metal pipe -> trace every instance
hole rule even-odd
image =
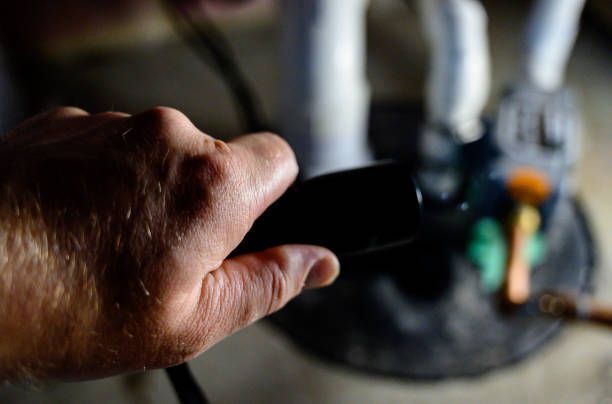
[[[362,165],[371,160],[367,140],[367,127],[370,93],[366,77],[366,36],[365,18],[368,0],[286,0],[282,3],[283,42],[282,55],[283,79],[281,99],[281,133],[295,149],[303,174],[307,177],[326,172]]]
[[[429,72],[426,85],[426,104],[428,121],[436,126],[443,126],[458,136],[461,141],[466,142],[477,140],[481,134],[480,117],[487,101],[490,89],[490,61],[487,36],[487,16],[481,4],[474,0],[420,0],[419,5],[424,33],[431,51]]]
[[[523,61],[521,72],[521,79],[538,88],[545,91],[553,91],[559,88],[563,84],[566,67],[578,32],[580,16],[586,0],[538,0],[533,9],[526,30]]]

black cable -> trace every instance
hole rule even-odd
[[[204,393],[193,376],[187,364],[183,364],[166,369],[167,374],[176,393],[181,404],[208,404],[209,402]]]
[[[249,133],[267,130],[268,126],[259,107],[258,99],[241,70],[231,47],[224,35],[204,13],[198,19],[198,23],[194,20],[188,11],[168,4],[166,7],[178,32],[190,46],[193,51],[205,62],[215,70],[228,87],[233,97],[233,100],[242,119],[244,131]],[[192,32],[185,32],[184,25]]]

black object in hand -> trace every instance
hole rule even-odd
[[[404,164],[393,162],[384,162],[370,166],[327,174],[296,183],[257,220],[241,244],[237,247],[232,256],[261,250],[283,244],[313,244],[329,248],[340,258],[373,252],[411,242],[418,232],[421,220],[421,195],[412,178],[410,168]]]

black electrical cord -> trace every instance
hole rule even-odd
[[[169,14],[177,32],[181,35],[199,57],[216,71],[229,88],[238,112],[242,119],[243,130],[248,133],[267,130],[268,126],[259,107],[258,98],[252,90],[241,70],[229,43],[218,28],[203,14],[197,24],[187,10],[174,7],[170,0],[161,2]],[[183,364],[165,369],[179,400],[183,404],[207,404],[208,400],[189,369],[188,364]],[[185,27],[192,32],[186,32]]]
[[[242,128],[245,132],[250,133],[262,131],[269,129],[268,125],[259,107],[260,103],[242,71],[229,43],[223,34],[205,14],[199,15],[197,23],[186,9],[174,7],[169,3],[165,4],[177,32],[200,58],[215,70],[228,87],[243,123]]]
[[[209,403],[204,393],[196,381],[187,364],[183,364],[166,369],[167,374],[181,404],[205,404]]]

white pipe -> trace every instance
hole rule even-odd
[[[578,32],[580,15],[586,0],[538,0],[532,12],[527,28],[525,50],[522,72],[526,81],[544,91],[553,91],[557,89],[563,84],[566,66]]]
[[[281,132],[295,148],[303,173],[307,176],[362,165],[371,159],[367,143],[367,126],[370,94],[366,77],[366,36],[365,17],[368,0],[283,0],[282,4],[283,42],[283,82],[281,98]]]
[[[474,0],[420,0],[420,8],[425,36],[431,49],[430,64],[426,87],[426,104],[428,121],[433,124],[446,126],[458,135],[462,141],[467,142],[478,139],[481,134],[480,118],[490,92],[490,61],[487,34],[487,16],[481,4]]]

